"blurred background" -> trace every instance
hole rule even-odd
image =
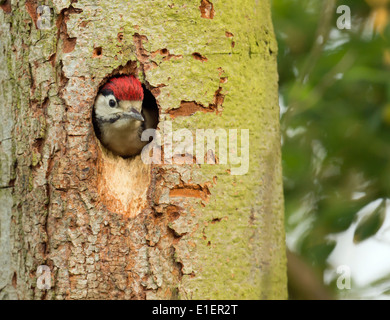
[[[281,117],[284,185],[288,255],[289,259],[289,293],[291,299],[390,299],[390,71],[390,0],[271,0],[274,26],[279,48],[278,59]]]

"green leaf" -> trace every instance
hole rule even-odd
[[[386,201],[384,198],[381,203],[371,214],[364,216],[358,224],[355,231],[353,240],[355,244],[357,244],[363,241],[376,234],[382,225],[384,221],[386,214]]]

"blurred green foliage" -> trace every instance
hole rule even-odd
[[[295,237],[293,249],[309,260],[311,264],[322,270],[326,267],[326,260],[335,245],[327,239],[327,235],[345,230],[350,225],[359,209],[377,198],[390,198],[390,26],[389,22],[390,1],[384,0],[272,0],[273,20],[279,47],[278,59],[281,111],[282,143],[286,221],[287,233]],[[337,29],[337,20],[341,15],[336,12],[339,5],[347,5],[351,10],[351,29]],[[365,230],[359,230],[363,235]]]

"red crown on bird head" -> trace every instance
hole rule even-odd
[[[109,80],[102,88],[102,90],[111,90],[116,98],[119,100],[132,101],[138,101],[143,100],[144,96],[143,89],[141,84],[139,80],[132,75],[124,75],[122,76],[114,77]]]

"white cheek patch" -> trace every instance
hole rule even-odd
[[[105,96],[101,94],[100,94],[97,99],[95,105],[95,111],[97,115],[101,118],[110,118],[114,115],[122,112],[119,111],[116,104],[116,107],[110,107],[109,102],[112,99],[116,101],[115,96],[111,95]]]

